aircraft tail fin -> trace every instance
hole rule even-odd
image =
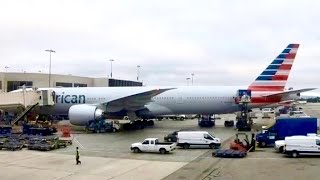
[[[299,44],[289,44],[271,63],[255,80],[249,87],[248,89],[252,90],[253,91],[284,91],[285,86],[292,66],[298,49],[299,48]]]

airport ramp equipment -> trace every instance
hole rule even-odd
[[[36,104],[29,106],[21,113],[16,117],[12,123],[13,124],[15,124],[20,120],[29,112],[36,106],[40,103],[36,103]]]
[[[34,90],[28,91],[22,90],[20,91],[8,92],[4,93],[0,93],[0,109],[7,110],[11,108],[14,109],[21,107],[26,108],[35,104],[39,103],[39,106],[51,106],[55,104],[55,92],[52,90]]]
[[[212,153],[212,156],[216,157],[229,158],[241,158],[246,157],[247,153],[246,151],[242,151],[229,149],[222,149],[218,150]]]
[[[13,120],[12,124],[15,124],[20,120],[29,112],[34,108],[39,105],[40,106],[51,106],[55,104],[54,102],[55,98],[55,92],[51,90],[35,90],[27,91],[22,89],[21,91],[17,91],[4,93],[0,93],[0,109],[10,112],[18,111],[20,114]]]
[[[16,92],[0,93],[0,109],[2,109],[6,110],[11,108],[26,107],[33,105],[39,102],[40,96],[40,94],[35,91],[24,91],[26,92],[20,91],[22,92]]]

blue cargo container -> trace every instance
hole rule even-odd
[[[259,146],[260,147],[273,146],[276,140],[284,140],[286,136],[301,135],[306,135],[309,133],[317,133],[317,118],[311,117],[299,117],[295,118],[283,117],[279,117],[281,118],[277,118],[274,124],[268,128],[264,130],[256,136],[256,140]]]

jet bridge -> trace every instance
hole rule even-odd
[[[50,90],[38,90],[34,89],[30,91],[25,91],[27,90],[23,89],[20,91],[10,92],[4,93],[0,93],[0,108],[2,111],[18,113],[18,116],[12,121],[12,125],[16,123],[20,120],[29,112],[34,108],[37,106],[50,106],[54,105],[54,101],[55,97],[54,91]]]

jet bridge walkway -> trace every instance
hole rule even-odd
[[[17,123],[20,120],[29,112],[34,108],[37,106],[50,106],[54,105],[54,92],[51,90],[43,90],[39,91],[35,90],[30,91],[26,91],[22,89],[21,91],[14,92],[0,93],[0,109],[7,112],[12,112],[19,113],[17,117],[12,121],[12,125]]]
[[[10,111],[11,109],[15,109],[20,107],[25,108],[31,105],[33,105],[40,101],[40,93],[38,93],[35,91],[24,91],[26,92],[20,91],[22,92],[14,92],[0,93],[0,109],[5,110],[6,112],[6,110]]]

